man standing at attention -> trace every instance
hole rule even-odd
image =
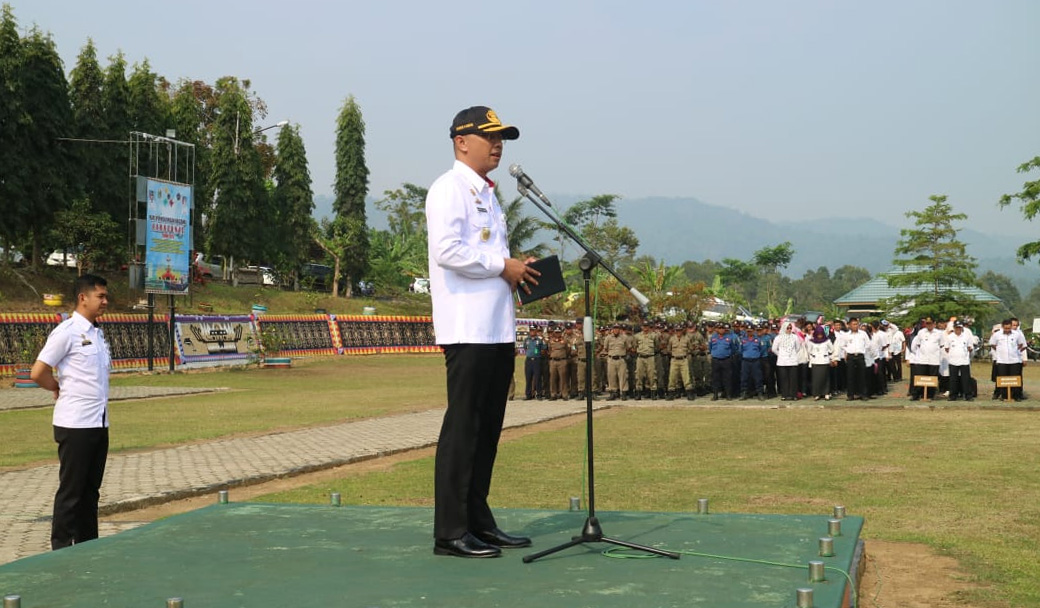
[[[515,314],[513,292],[518,288],[529,291],[528,283],[536,285],[538,273],[520,260],[509,256],[505,215],[494,195],[494,184],[487,175],[500,165],[504,141],[519,138],[518,128],[502,124],[492,109],[475,105],[456,114],[450,130],[455,158],[454,166],[431,185],[426,200],[430,278],[436,342],[444,348],[448,403],[438,442],[435,466],[434,554],[478,558],[500,556],[502,547],[524,547],[532,544],[529,538],[509,535],[499,529],[487,502],[498,443],[502,427],[509,383],[514,371]]]
[[[96,320],[107,310],[108,296],[106,279],[87,273],[74,281],[75,310],[72,315],[51,332],[31,371],[31,377],[39,386],[54,393],[56,400],[53,416],[53,434],[58,445],[59,469],[59,486],[55,496],[51,533],[51,547],[55,550],[98,538],[98,509],[100,490],[105,469],[109,440],[107,408],[111,356]],[[53,373],[54,367],[58,369],[58,378]]]

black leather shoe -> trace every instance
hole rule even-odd
[[[468,532],[458,539],[443,540],[439,539],[435,540],[434,554],[439,555],[472,558],[482,558],[499,557],[502,553],[498,547],[487,544]]]
[[[531,539],[527,537],[509,535],[497,527],[491,530],[475,532],[474,536],[482,542],[495,547],[508,548],[514,548],[527,547],[531,546]]]

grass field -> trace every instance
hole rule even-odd
[[[672,409],[619,409],[597,417],[597,510],[693,511],[698,498],[709,497],[714,511],[758,513],[828,513],[837,503],[866,518],[865,538],[921,542],[956,558],[984,587],[967,600],[982,606],[1040,606],[1040,486],[1038,482],[1040,419],[1035,412],[966,410],[724,410]],[[569,496],[582,495],[584,424],[532,435],[501,445],[491,501],[496,506],[564,509]],[[256,501],[328,504],[330,492],[340,492],[345,503],[385,505],[431,505],[433,458],[426,458],[397,465],[392,470],[358,475],[261,498]]]
[[[344,420],[430,409],[445,402],[442,358],[435,355],[401,355],[382,357],[371,356],[297,361],[292,370],[248,368],[168,375],[114,375],[112,386],[129,385],[200,387],[224,387],[232,390],[192,396],[110,402],[112,452],[143,449],[241,434],[265,432],[339,422]],[[0,468],[56,459],[51,429],[51,408],[0,412]]]
[[[688,511],[695,508],[697,498],[710,497],[713,511],[764,513],[827,513],[837,503],[866,518],[865,538],[920,542],[955,558],[981,586],[962,599],[977,607],[1040,606],[1040,449],[1040,412],[979,400],[972,406],[902,409],[909,402],[892,397],[869,409],[844,408],[839,400],[831,409],[619,408],[597,415],[597,507],[599,511],[624,510]],[[210,395],[112,403],[114,450],[140,449],[230,435],[256,433],[429,408],[444,402],[442,357],[428,356],[342,357],[307,362],[291,370],[245,370],[169,375],[115,377],[114,384],[230,387],[232,391]],[[564,509],[570,496],[583,494],[584,425],[577,423],[561,429],[536,432],[502,444],[491,501],[500,506]],[[401,462],[388,471],[357,474],[261,499],[276,502],[328,503],[329,492],[339,491],[345,504],[431,505],[432,458]],[[0,467],[54,459],[49,423],[50,409],[0,413]],[[1027,393],[1040,395],[1040,368],[1026,368]]]

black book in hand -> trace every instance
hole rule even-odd
[[[556,254],[530,263],[529,267],[541,273],[537,278],[538,286],[528,282],[527,286],[530,290],[530,295],[521,287],[516,290],[521,304],[527,304],[561,292],[566,289],[559,260]]]

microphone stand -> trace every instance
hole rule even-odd
[[[586,358],[585,377],[586,419],[588,447],[587,452],[588,480],[588,513],[580,534],[560,545],[523,557],[522,562],[528,563],[554,553],[585,543],[606,543],[676,559],[680,559],[680,554],[616,539],[605,536],[595,512],[595,491],[592,378],[593,360],[593,329],[590,292],[591,272],[597,266],[601,266],[632,293],[643,309],[649,303],[649,299],[622,279],[614,270],[604,263],[601,256],[567,225],[538,200],[518,180],[518,192],[532,202],[544,213],[566,234],[586,252],[578,262],[583,274],[585,304],[585,315],[583,321],[583,334]]]

